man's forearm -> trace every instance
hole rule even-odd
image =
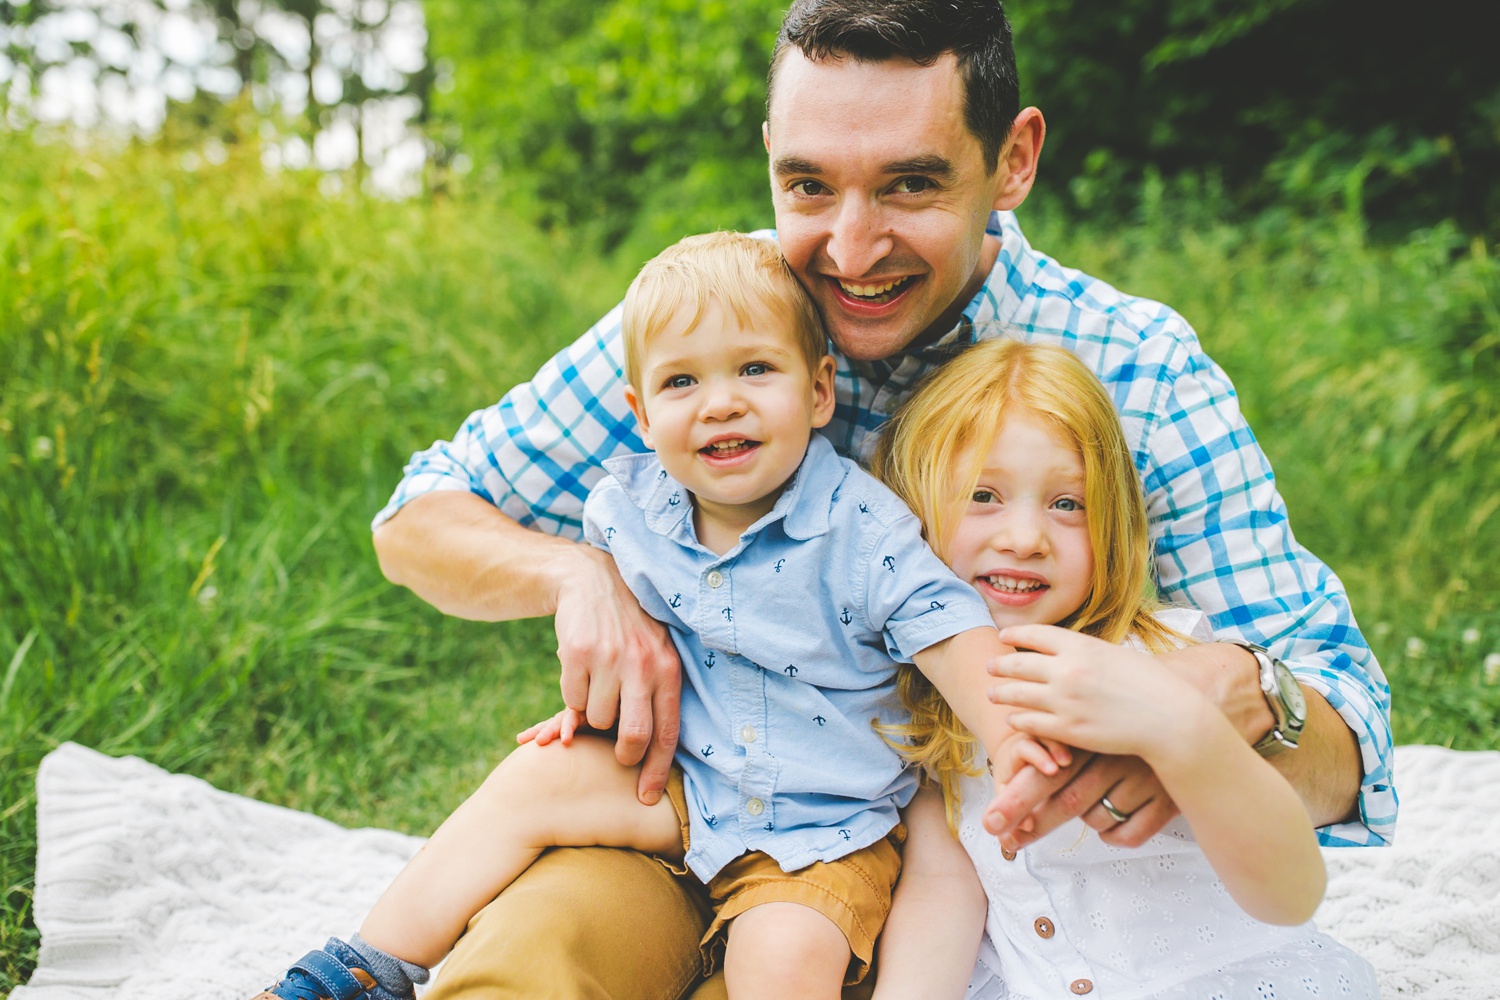
[[[417,497],[376,530],[373,541],[382,571],[391,582],[406,587],[448,615],[479,621],[499,621],[555,614],[558,590],[573,568],[600,555],[586,545],[525,529],[478,495],[456,491],[440,491]]]
[[[1316,827],[1356,819],[1363,769],[1356,738],[1345,722],[1320,694],[1303,686],[1309,714],[1297,748],[1268,758],[1300,795]],[[1269,732],[1274,720],[1260,687],[1257,663],[1251,653],[1231,643],[1204,643],[1162,655],[1219,705],[1228,719],[1251,744]]]

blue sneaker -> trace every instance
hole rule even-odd
[[[324,950],[314,950],[292,965],[285,978],[250,1000],[362,1000],[379,997],[376,980],[369,970],[353,964],[360,956],[337,939],[329,941]]]

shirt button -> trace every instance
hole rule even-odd
[[[1034,929],[1039,936],[1044,939],[1049,939],[1054,935],[1055,931],[1053,923],[1046,917],[1038,917],[1034,923]]]
[[[1073,981],[1070,986],[1071,992],[1077,995],[1082,995],[1090,993],[1093,989],[1093,985],[1091,981],[1086,979],[1081,979]]]
[[[1014,861],[1017,856],[1017,852],[1006,849],[1002,849],[1002,857],[1007,861]]]
[[[750,798],[746,804],[746,811],[753,816],[759,816],[764,810],[764,805],[763,801],[757,798]]]
[[[722,573],[716,569],[707,573],[706,581],[710,588],[718,589],[722,584],[724,579]]]
[[[741,731],[741,736],[744,743],[753,743],[757,735],[756,731],[751,725],[745,725]]]

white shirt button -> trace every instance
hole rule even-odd
[[[742,729],[740,734],[744,743],[753,743],[757,735],[756,731],[751,725],[745,725]]]
[[[722,573],[717,570],[713,570],[708,573],[706,580],[710,588],[718,589],[722,584],[724,579]]]
[[[757,798],[750,798],[746,804],[746,811],[752,816],[759,816],[764,810],[764,805],[763,801]]]

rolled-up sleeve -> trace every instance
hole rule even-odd
[[[1362,846],[1388,843],[1394,834],[1397,800],[1393,783],[1389,686],[1354,618],[1345,590],[1337,575],[1295,539],[1269,463],[1242,416],[1234,389],[1224,372],[1199,350],[1189,336],[1155,344],[1171,346],[1158,363],[1171,373],[1148,411],[1136,413],[1147,429],[1143,450],[1138,455],[1149,503],[1159,584],[1167,599],[1189,603],[1207,613],[1217,638],[1245,640],[1263,645],[1283,660],[1303,684],[1321,694],[1346,722],[1358,740],[1364,770],[1359,799],[1360,821],[1320,828],[1319,839],[1326,846]]]
[[[412,456],[392,497],[371,523],[376,529],[417,496],[441,490],[466,491],[484,499],[524,526],[576,539],[582,536],[582,508],[591,487],[603,476],[602,461],[615,455],[645,451],[634,417],[625,401],[619,307],[615,308],[584,335],[547,362],[532,380],[512,388],[498,403],[472,413],[450,441],[440,441]]]

